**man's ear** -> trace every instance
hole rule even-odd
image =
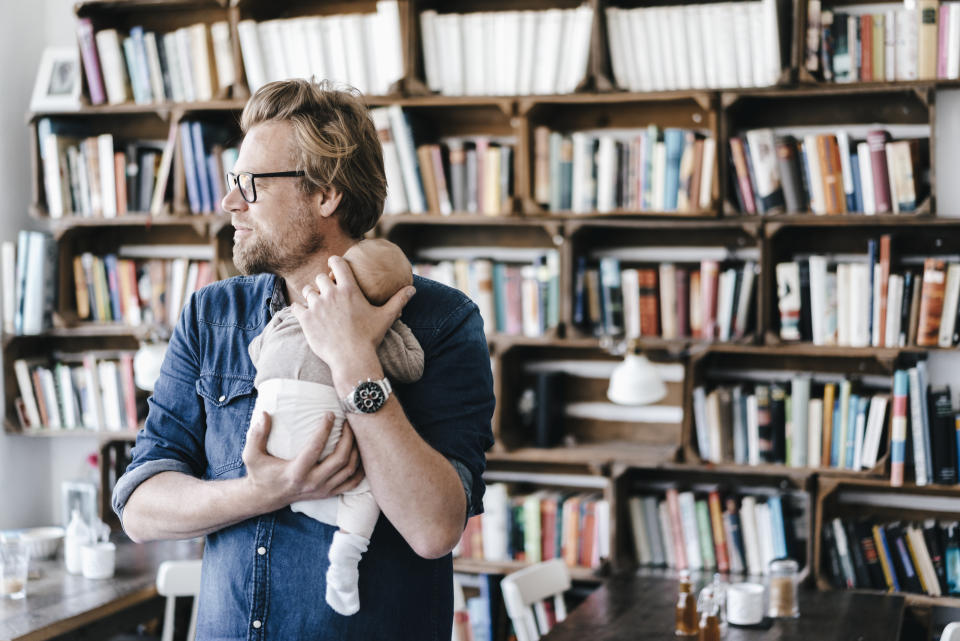
[[[322,217],[327,218],[337,211],[342,198],[342,192],[331,186],[325,191],[318,192],[315,197],[317,206],[320,212]]]

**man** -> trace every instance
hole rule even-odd
[[[490,423],[494,402],[488,352],[477,307],[459,292],[422,278],[380,307],[369,305],[340,256],[379,220],[386,190],[380,142],[364,106],[356,96],[299,79],[267,84],[247,104],[240,123],[245,135],[222,206],[233,217],[235,263],[244,275],[205,287],[190,298],[172,335],[145,426],[137,440],[133,460],[114,490],[113,503],[128,535],[136,541],[206,535],[198,627],[198,640],[254,639],[291,640],[449,639],[452,619],[452,550],[468,517],[482,510],[484,452],[492,443]],[[312,349],[330,366],[338,396],[358,400],[361,391],[373,392],[372,413],[351,412],[335,452],[318,464],[333,418],[322,423],[309,449],[289,462],[265,453],[270,417],[252,417],[255,372],[246,348],[276,311],[291,303]],[[346,618],[333,612],[324,600],[327,551],[335,528],[289,510],[290,502],[331,497],[356,486],[365,473],[382,513],[360,567],[360,613]],[[400,313],[424,349],[425,373],[418,382],[389,389],[374,349]]]

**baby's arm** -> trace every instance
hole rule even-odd
[[[398,319],[388,330],[382,343],[378,348],[377,353],[387,377],[394,381],[402,383],[410,383],[419,379],[423,375],[424,361],[424,354],[421,346],[408,326]]]

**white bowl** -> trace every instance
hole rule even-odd
[[[21,539],[29,543],[31,559],[49,559],[54,557],[56,553],[61,539],[63,539],[65,533],[64,528],[56,526],[26,528],[19,531]]]

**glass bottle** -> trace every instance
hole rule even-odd
[[[680,578],[679,592],[675,612],[675,635],[680,636],[694,636],[697,634],[696,607],[696,602],[693,591],[690,575],[688,571],[681,571]]]
[[[773,618],[782,617],[790,618],[799,616],[798,599],[798,565],[795,560],[787,558],[772,560],[769,567],[769,590],[768,615]]]
[[[714,585],[710,585],[701,590],[698,602],[698,608],[701,614],[698,631],[698,641],[720,641],[721,637],[720,618],[720,600]]]

